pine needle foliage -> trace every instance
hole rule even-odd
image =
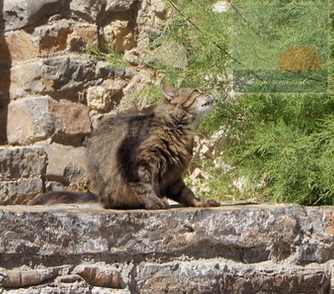
[[[195,1],[165,0],[173,14],[156,42],[160,44],[173,41],[185,48],[189,65],[182,69],[164,64],[155,63],[150,65],[164,75],[166,81],[177,86],[186,86],[197,87],[214,92],[217,98],[216,108],[204,123],[202,130],[210,134],[219,131],[221,147],[220,157],[216,160],[225,164],[218,165],[203,161],[202,168],[212,176],[206,183],[210,188],[209,196],[224,199],[224,195],[232,195],[233,199],[242,199],[253,197],[264,201],[287,202],[311,205],[334,204],[334,77],[333,33],[334,19],[333,4],[326,0],[305,1],[297,0],[277,0],[273,1],[257,0],[243,0],[225,1],[231,5],[227,13],[216,13],[213,8],[219,1],[201,0]],[[318,55],[321,61],[322,70],[328,72],[328,80],[323,81],[327,86],[324,91],[298,93],[290,90],[285,93],[270,93],[258,91],[251,93],[240,93],[231,97],[227,92],[231,83],[231,77],[234,69],[262,70],[277,70],[277,61],[284,51],[294,46],[311,46]],[[242,182],[242,189],[238,188],[237,182]]]
[[[160,38],[156,40],[159,44],[172,42],[180,46],[186,50],[188,65],[184,69],[176,68],[172,65],[158,64],[160,63],[150,65],[165,74],[165,81],[176,86],[200,87],[204,90],[219,89],[223,89],[226,71],[225,70],[227,59],[227,32],[224,26],[227,21],[227,15],[214,13],[211,6],[216,2],[212,0],[191,1],[175,0],[166,0],[167,5],[169,6],[172,12],[172,16],[167,23]]]

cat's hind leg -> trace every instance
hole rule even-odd
[[[169,208],[168,202],[163,199],[160,199],[156,194],[152,186],[152,177],[148,169],[141,165],[138,169],[139,180],[134,182],[130,182],[129,184],[139,201],[145,209],[151,210],[158,209],[164,209]]]

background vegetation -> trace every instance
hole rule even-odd
[[[163,76],[164,81],[177,87],[195,87],[212,92],[216,97],[216,108],[202,125],[201,131],[213,136],[216,152],[215,158],[195,163],[209,176],[199,184],[206,186],[207,196],[227,200],[239,200],[253,198],[262,201],[291,202],[310,205],[334,204],[334,114],[333,35],[334,19],[333,4],[326,0],[229,0],[223,1],[209,0],[186,1],[182,0],[164,0],[172,13],[159,34],[153,35],[150,46],[152,57],[143,62],[155,72],[154,76]],[[301,69],[292,71],[280,70],[279,61],[284,52],[295,47],[311,48],[316,54],[318,70]],[[111,51],[102,58],[118,64],[120,68],[128,65],[118,53]],[[153,84],[145,88],[145,96],[151,96],[154,102],[160,95],[160,88]],[[258,83],[248,88],[255,81],[277,81],[284,82],[279,86]],[[95,58],[101,58],[100,52],[92,47],[91,52]],[[306,55],[306,61],[312,57]]]
[[[215,146],[220,148],[220,155],[214,161],[202,162],[202,168],[212,176],[206,182],[210,189],[210,196],[231,200],[225,195],[233,195],[233,199],[241,199],[253,197],[265,201],[293,202],[304,204],[334,204],[334,116],[333,71],[333,7],[327,0],[306,1],[288,0],[264,1],[229,1],[229,10],[221,13],[216,7],[218,1],[202,0],[196,1],[166,0],[172,12],[172,17],[166,24],[162,34],[153,42],[153,47],[169,42],[173,42],[186,49],[188,64],[185,68],[177,68],[155,61],[150,66],[163,74],[168,82],[177,86],[193,86],[214,92],[217,98],[217,104],[215,110],[203,125],[202,131],[219,136]],[[277,71],[277,61],[282,53],[293,46],[308,46],[317,53],[321,60],[322,74],[319,80],[320,88],[307,88],[303,91],[294,91],[293,86],[287,91],[279,91],[258,88],[252,93],[237,93],[233,91],[233,72],[237,70],[246,70],[251,73],[242,81],[247,82],[253,72],[255,79],[257,71]],[[311,71],[300,71],[295,74],[306,74],[305,79],[314,79],[307,74]]]

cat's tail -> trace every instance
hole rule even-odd
[[[53,191],[38,195],[37,196],[26,204],[31,205],[47,205],[62,204],[85,203],[99,203],[99,201],[96,195],[92,193],[77,192],[63,191]]]

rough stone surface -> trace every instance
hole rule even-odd
[[[34,23],[38,21],[42,18],[53,13],[57,12],[61,6],[61,0],[36,0],[32,1],[26,0],[3,0],[3,17],[5,21],[5,30],[11,30],[21,28]]]
[[[0,200],[2,205],[21,204],[26,204],[28,201],[33,199],[37,194],[42,193],[44,189],[43,182],[41,178],[36,177],[34,178],[25,179],[6,181],[0,181]]]
[[[58,102],[50,99],[49,107],[51,115],[57,119],[58,123],[62,125],[61,129],[57,132],[67,135],[88,134],[91,130],[91,123],[89,115],[89,109],[85,105],[78,103],[74,103],[66,100],[62,100]]]
[[[23,146],[48,142],[43,147],[53,142],[67,146],[82,147],[86,135],[106,118],[122,112],[131,113],[152,108],[149,99],[135,98],[148,84],[152,84],[153,73],[145,68],[145,58],[150,55],[149,48],[152,34],[158,35],[162,28],[167,15],[166,6],[162,0],[146,0],[142,1],[126,0],[119,1],[113,0],[84,1],[80,0],[48,0],[44,1],[16,0],[4,0],[0,12],[2,20],[0,28],[0,120],[0,143]],[[43,190],[63,187],[83,178],[86,173],[81,165],[71,161],[59,160],[58,174],[50,176],[44,173],[38,177],[32,176],[28,180],[41,181]],[[31,198],[31,185],[18,183],[21,179],[8,179],[2,190],[13,191],[12,197],[16,197],[13,187],[27,187],[27,197]],[[9,200],[6,193],[6,203],[18,203],[17,199],[26,203],[23,194],[18,198]],[[154,77],[154,84],[159,85],[162,77]],[[114,49],[120,53],[114,56]],[[146,79],[141,77],[146,72]],[[50,161],[50,166],[57,161]],[[65,159],[72,160],[67,155]]]
[[[115,20],[110,24],[104,27],[104,31],[105,37],[109,45],[116,49],[117,51],[122,52],[131,49],[136,46],[135,36],[134,33],[133,29],[131,29],[130,22],[126,20]]]
[[[45,152],[43,148],[33,147],[12,147],[10,148],[0,147],[0,180],[19,179],[21,178],[38,177],[45,173],[46,167],[46,161],[47,157]]]
[[[47,161],[47,155],[43,149],[38,147],[14,147],[8,148],[0,147],[0,203],[5,204],[16,204],[25,203],[34,196],[43,191],[44,185],[42,178],[46,171]]]
[[[11,80],[9,92],[11,100],[15,99],[25,97],[29,95],[40,94],[45,91],[45,86],[43,83],[42,77],[43,73],[40,71],[43,67],[43,61],[34,59],[32,60],[28,60],[21,63],[18,63],[12,66],[10,74]]]
[[[30,59],[37,58],[39,53],[38,47],[35,43],[31,35],[26,32],[26,31],[22,29],[20,30],[12,31],[7,34],[7,38],[6,39],[7,45],[11,54],[11,60],[14,61],[25,61]]]
[[[114,108],[119,104],[121,99],[123,96],[123,87],[125,87],[126,83],[124,80],[117,79],[113,80],[107,80],[100,85],[91,87],[87,89],[87,94],[86,98],[87,100],[87,104],[90,109],[98,110],[100,112],[105,112],[109,111]]]
[[[48,57],[49,55],[64,52],[84,52],[90,45],[97,44],[98,36],[97,27],[95,24],[91,24],[87,22],[79,22],[72,20],[64,19],[60,19],[49,24],[42,26],[36,28],[33,33],[32,36],[39,49],[39,56],[44,57],[42,56]]]
[[[176,208],[163,211],[118,211],[86,206],[65,206],[43,207],[7,206],[0,209],[0,283],[7,293],[68,293],[68,288],[79,293],[246,293],[330,293],[334,290],[332,273],[333,265],[333,229],[334,207],[309,208],[296,205],[271,205],[235,206],[211,209],[184,209]]]
[[[61,144],[53,143],[44,145],[44,149],[48,156],[48,162],[47,169],[45,175],[48,180],[57,180],[60,182],[79,182],[85,175],[86,166],[85,161],[85,148],[81,147],[65,146]]]
[[[188,63],[184,48],[170,44],[151,49],[152,41],[163,32],[165,23],[170,14],[164,1],[160,0],[4,0],[0,14],[3,19],[0,26],[0,142],[26,147],[3,146],[0,150],[0,203],[9,206],[0,208],[0,293],[22,294],[71,293],[239,293],[334,293],[334,241],[334,212],[332,207],[308,208],[297,206],[258,206],[209,209],[172,209],[165,211],[115,211],[86,206],[30,207],[20,206],[40,192],[63,189],[76,189],[85,176],[84,151],[83,143],[86,135],[104,119],[117,113],[135,113],[152,109],[150,97],[142,97],[148,85],[160,85],[161,76],[147,67],[147,63],[157,60],[168,65],[183,69]],[[213,145],[201,138],[197,143],[196,160],[211,159],[215,155]],[[195,164],[192,168],[192,180],[200,191],[207,189],[204,184],[206,175]],[[113,54],[107,47],[113,47],[122,53],[121,58],[127,61],[130,67],[121,69],[108,61]],[[209,8],[219,13],[227,9],[222,0]]]
[[[56,125],[56,121],[49,111],[50,97],[31,97],[15,101],[9,104],[8,111],[7,130],[8,142],[11,144],[29,144],[41,140],[46,139],[54,133]]]

